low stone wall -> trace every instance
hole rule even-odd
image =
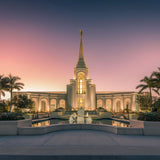
[[[144,121],[142,121],[131,119],[130,122],[130,127],[135,128],[144,128]]]
[[[146,135],[152,136],[156,135],[160,136],[160,122],[148,121],[133,120],[130,120],[130,127],[137,128],[143,128],[143,134]]]
[[[26,120],[12,120],[4,121],[0,121],[0,135],[17,135],[18,133],[18,128],[23,127],[31,127],[32,125],[32,121],[28,119]]]
[[[136,128],[118,127],[109,125],[105,125],[89,124],[67,124],[63,125],[57,124],[55,124],[53,125],[41,127],[22,127],[18,129],[18,134],[21,135],[39,135],[48,133],[56,131],[73,130],[93,130],[109,132],[114,134],[123,135],[143,135],[143,129],[141,128]]]
[[[143,129],[141,128],[136,128],[122,127],[117,127],[116,132],[117,135],[143,135]]]
[[[145,121],[144,124],[144,135],[155,135],[158,136],[156,135],[160,136],[160,122],[155,122]]]
[[[0,121],[0,135],[39,135],[48,133],[56,131],[71,130],[93,130],[109,132],[114,134],[123,135],[160,135],[160,122],[147,122],[135,120],[130,120],[131,123],[130,124],[131,127],[118,127],[110,125],[89,124],[54,124],[49,126],[39,127],[31,127],[32,123],[31,120],[20,120],[16,121]]]
[[[55,124],[53,125],[41,127],[22,127],[18,129],[18,134],[21,135],[36,135],[45,134],[51,132],[57,131],[70,130],[92,130],[105,131],[113,133],[117,132],[115,131],[115,126],[106,125],[102,125],[86,124],[64,124],[66,125],[60,124]]]
[[[38,133],[39,134],[43,134],[56,131],[71,130],[92,130],[105,131],[113,133],[116,133],[115,127],[108,125],[102,125],[86,124],[72,124],[60,125],[56,124],[58,125],[53,125],[42,127],[29,127],[19,128],[19,135],[33,135]]]

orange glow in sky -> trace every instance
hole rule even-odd
[[[66,86],[73,77],[73,70],[77,63],[79,50],[80,38],[79,28],[83,29],[83,37],[84,53],[86,64],[89,69],[89,78],[93,79],[97,91],[136,91],[135,88],[140,82],[139,82],[144,76],[148,75],[148,76],[160,66],[160,39],[159,24],[155,18],[158,13],[158,9],[153,18],[150,13],[154,14],[155,7],[151,13],[144,5],[138,7],[142,7],[143,11],[137,9],[135,14],[134,9],[130,10],[128,8],[133,6],[126,7],[128,14],[124,14],[119,5],[119,10],[114,10],[114,6],[108,9],[102,8],[101,12],[96,11],[94,7],[98,9],[97,2],[96,6],[91,7],[89,12],[88,7],[84,8],[83,15],[79,9],[74,10],[75,14],[72,13],[72,5],[66,5],[59,6],[57,1],[57,5],[37,4],[42,5],[36,8],[37,5],[33,4],[33,8],[29,9],[31,2],[27,1],[26,4],[17,5],[17,8],[8,7],[8,3],[0,9],[0,74],[8,75],[9,73],[21,77],[22,81],[25,85],[23,91],[66,91]],[[108,7],[113,4],[107,4]],[[50,7],[55,7],[55,9],[49,8]],[[131,15],[128,19],[127,15]]]

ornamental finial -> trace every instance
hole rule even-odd
[[[79,29],[80,31],[80,37],[82,40],[82,37],[83,33],[81,29]]]

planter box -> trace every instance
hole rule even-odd
[[[18,128],[21,127],[31,127],[32,125],[32,121],[28,119],[29,120],[12,120],[4,121],[0,121],[0,135],[17,135],[18,133]]]
[[[160,122],[152,121],[146,121],[134,120],[130,120],[130,127],[137,128],[143,128],[143,134],[146,135],[156,135],[160,136]]]

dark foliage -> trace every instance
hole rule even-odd
[[[0,118],[1,122],[3,120],[20,120],[25,119],[22,114],[18,113],[0,113]]]
[[[149,113],[148,112],[144,113],[139,113],[139,115],[137,119],[139,120],[146,121],[160,121],[160,113],[153,112]]]

